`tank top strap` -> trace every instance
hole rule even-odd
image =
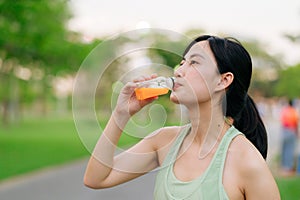
[[[221,183],[222,185],[223,174],[225,162],[227,155],[228,149],[232,141],[235,137],[239,135],[244,135],[233,126],[231,126],[224,136],[219,146],[212,162],[208,172],[207,175],[208,176],[219,176],[217,177],[220,185]]]
[[[170,148],[170,149],[162,165],[163,166],[165,167],[168,166],[174,162],[175,162],[177,156],[177,152],[178,152],[187,134],[189,134],[191,128],[191,124],[188,124],[184,126],[183,125],[182,129],[179,134]]]

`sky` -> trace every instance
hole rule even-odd
[[[225,33],[240,40],[246,38],[256,39],[262,42],[271,55],[283,54],[285,63],[292,65],[300,62],[300,43],[294,44],[283,37],[283,34],[300,34],[300,0],[253,0],[249,1],[235,0],[211,0],[207,1],[195,0],[174,1],[166,0],[153,0],[149,1],[137,0],[70,0],[69,3],[73,16],[68,25],[71,30],[82,32],[87,38],[100,37],[107,37],[136,29],[142,27],[149,27],[166,29],[177,32],[182,33],[191,28],[204,29],[207,33],[212,34]]]

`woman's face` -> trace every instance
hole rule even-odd
[[[202,41],[193,45],[184,57],[180,64],[180,67],[176,69],[174,74],[176,78],[176,82],[172,93],[170,98],[173,102],[187,105],[209,101],[215,93],[217,86],[220,81],[221,77],[218,70],[215,58],[210,48],[208,41]]]

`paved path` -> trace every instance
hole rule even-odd
[[[74,163],[59,167],[52,168],[38,172],[34,174],[28,175],[0,183],[0,199],[3,200],[141,200],[139,199],[148,200],[153,200],[153,193],[155,177],[155,173],[152,172],[135,180],[113,188],[101,190],[91,190],[84,186],[82,180],[87,160],[82,160]]]
[[[93,190],[86,188],[83,184],[82,180],[87,161],[86,159],[70,164],[47,169],[33,174],[27,175],[1,183],[0,184],[0,199],[3,200],[122,200],[141,200],[139,199],[147,200],[153,199],[153,193],[155,177],[155,173],[153,172],[132,181],[110,189],[98,190]],[[269,159],[271,159],[278,153],[280,146],[279,130],[280,131],[279,123],[273,119],[266,120],[266,125],[269,135]]]

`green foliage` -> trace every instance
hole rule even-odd
[[[27,62],[38,59],[45,60],[48,53],[52,52],[54,55],[60,49],[53,49],[53,45],[59,47],[62,41],[64,40],[66,31],[64,26],[66,21],[70,15],[67,9],[65,1],[60,0],[50,1],[18,1],[2,0],[0,3],[0,28],[3,32],[0,37],[0,46],[4,48],[7,54],[7,58],[14,57]]]
[[[56,76],[62,76],[76,72],[87,55],[99,42],[98,40],[88,44],[81,42],[81,35],[67,30],[66,25],[71,16],[68,6],[68,2],[64,0],[42,1],[22,1],[0,0],[0,28],[1,32],[0,37],[0,85],[5,86],[0,88],[0,103],[4,110],[2,118],[4,123],[7,123],[13,110],[17,111],[22,105],[34,102],[36,100],[43,100],[43,106],[47,104],[48,98],[52,96],[50,88],[52,83],[52,78]],[[24,78],[24,74],[17,72],[25,68],[30,75]],[[36,75],[37,70],[41,75]]]
[[[279,76],[279,78],[275,90],[277,95],[280,96],[285,96],[289,98],[296,98],[300,96],[300,64],[293,66],[280,71]]]
[[[173,53],[172,52],[160,49],[155,49],[157,50],[154,50],[156,54],[158,54],[163,60],[165,65],[169,66],[170,67],[174,68],[179,64],[182,59],[182,55],[180,55]]]
[[[256,40],[248,40],[246,41],[242,41],[243,45],[251,55],[253,68],[252,79],[250,87],[250,93],[258,94],[266,97],[270,97],[275,95],[275,86],[278,76],[278,71],[285,65],[280,62],[280,56],[274,56],[270,55],[265,47],[262,43]]]
[[[260,42],[256,40],[249,40],[245,41],[241,41],[243,45],[247,50],[250,54],[252,58],[253,63],[253,67],[255,68],[264,70],[269,68],[278,69],[282,68],[283,64],[283,63],[280,62],[281,57],[280,55],[274,56],[270,55],[267,50],[266,46]]]
[[[182,59],[182,56],[187,45],[186,41],[176,40],[173,41],[163,35],[155,35],[154,37],[154,41],[155,41],[153,45],[154,48],[150,51],[149,52],[150,57],[152,57],[153,61],[156,62],[155,56],[159,56],[158,57],[163,60],[159,62],[164,64],[172,68],[174,68],[179,64]]]
[[[249,89],[249,93],[252,95],[260,95],[266,97],[273,97],[275,94],[275,87],[277,83],[277,79],[269,79],[267,73],[260,69],[254,69],[253,71],[251,84]],[[262,76],[264,75],[265,77],[263,78]]]
[[[47,73],[56,73],[60,71],[72,71],[77,70],[84,58],[95,45],[96,44],[84,44],[79,41],[81,35],[68,31],[66,28],[66,24],[71,16],[68,6],[67,1],[63,0],[43,1],[18,1],[2,0],[0,3],[0,28],[2,32],[0,36],[0,46],[3,53],[2,58],[6,59],[17,58],[18,62],[22,64],[30,64],[33,62],[40,62],[39,67],[47,67]]]

